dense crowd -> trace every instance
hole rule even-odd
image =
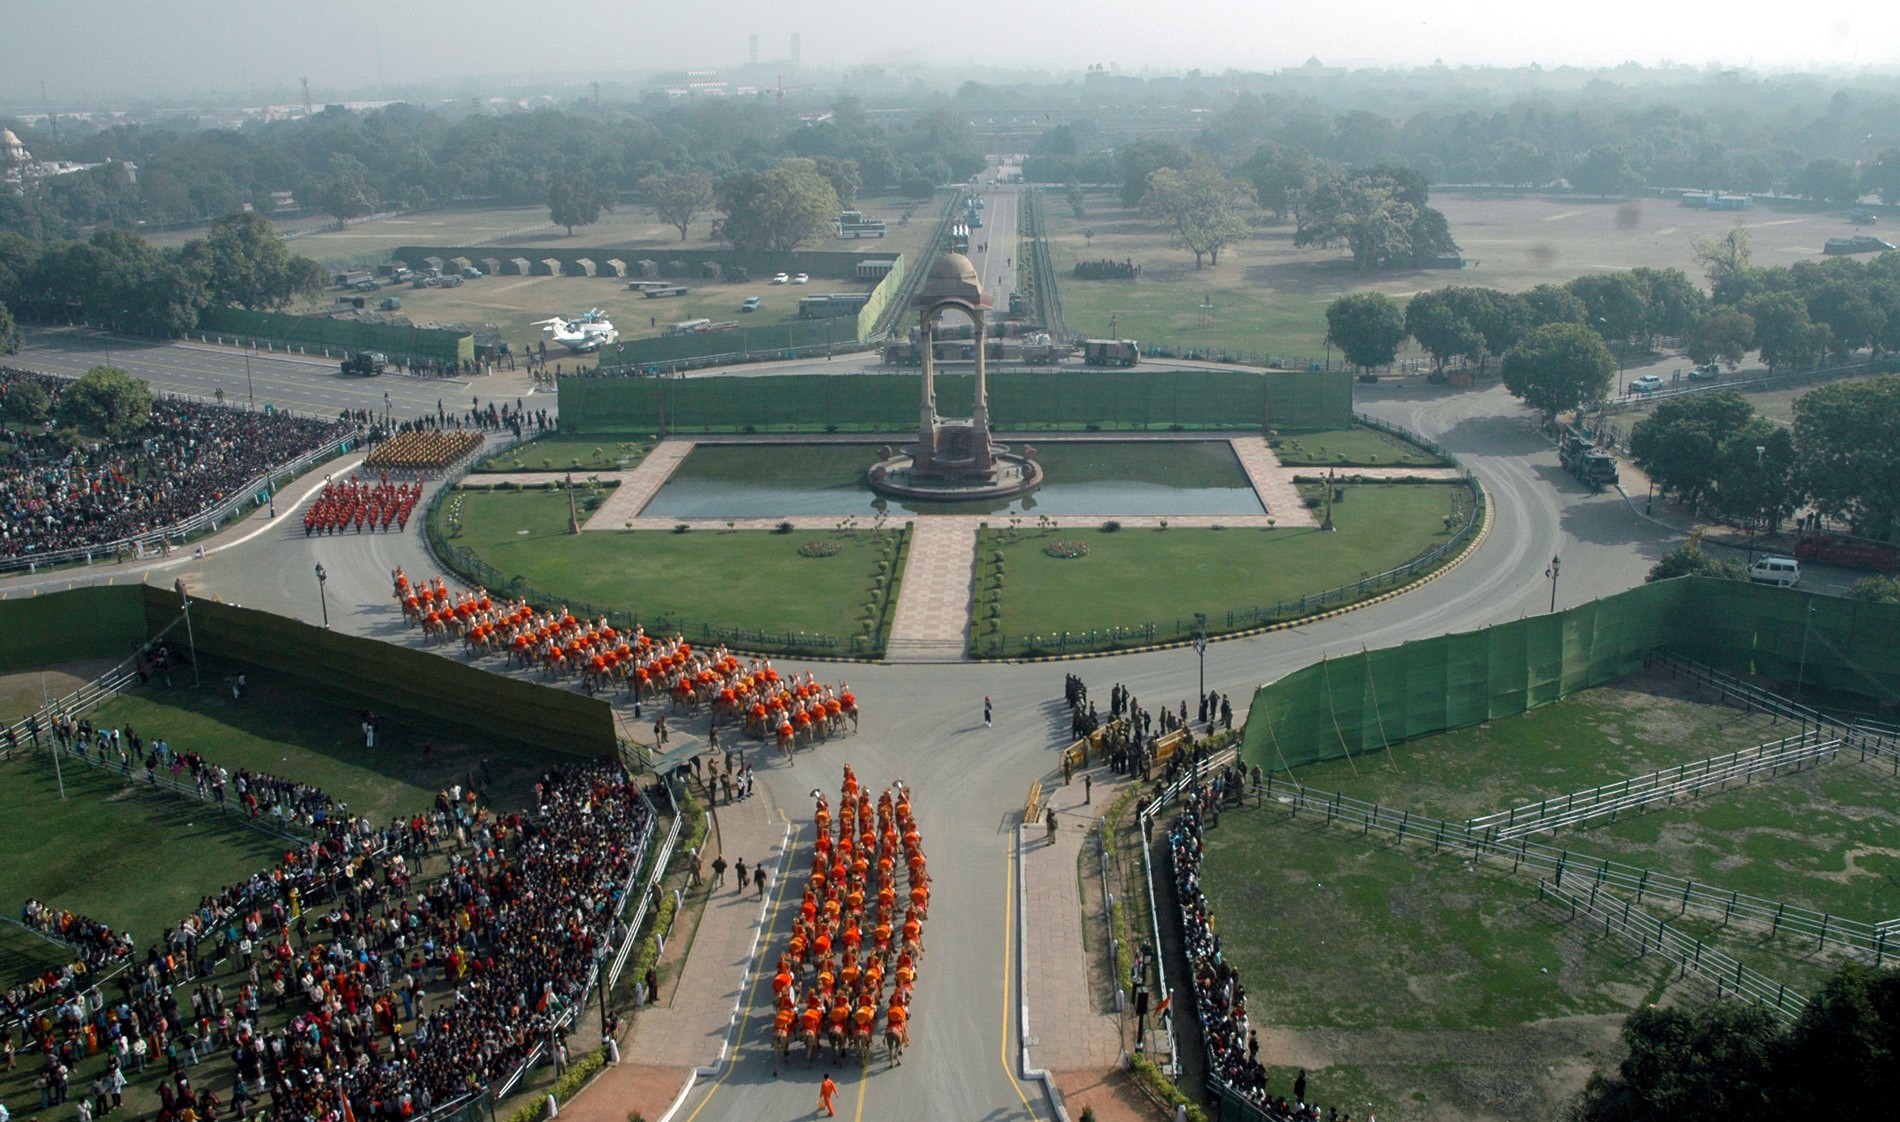
[[[338,815],[346,815],[348,807],[314,786],[241,768],[235,773],[193,751],[178,751],[160,736],[147,741],[134,727],[95,729],[87,718],[76,720],[65,714],[56,714],[51,725],[56,744],[82,757],[95,754],[97,763],[110,768],[115,762],[122,773],[131,776],[136,770],[153,785],[166,772],[175,783],[192,787],[201,799],[223,805],[227,797],[234,797],[251,819],[268,818],[280,825],[320,834],[335,831]]]
[[[1296,1081],[1293,1099],[1269,1093],[1266,1067],[1259,1061],[1259,1041],[1247,1014],[1247,991],[1234,967],[1223,958],[1221,938],[1215,928],[1208,902],[1200,887],[1204,829],[1218,824],[1222,802],[1238,798],[1245,780],[1238,764],[1212,774],[1207,782],[1189,787],[1168,838],[1176,899],[1179,903],[1183,946],[1191,982],[1191,990],[1211,1074],[1274,1118],[1291,1122],[1350,1121],[1352,1115],[1304,1101],[1305,1072]]]
[[[192,1085],[189,1068],[211,1055],[229,1054],[237,1072],[227,1111],[287,1120],[344,1117],[399,1122],[505,1076],[558,1027],[563,1012],[581,1000],[599,949],[620,934],[620,901],[650,833],[650,814],[633,781],[615,763],[594,761],[544,773],[532,812],[493,815],[471,789],[445,788],[431,811],[381,826],[340,813],[322,837],[294,850],[278,866],[211,896],[147,951],[143,969],[121,975],[117,998],[66,996],[21,1028],[26,1052],[42,1056],[41,1108],[66,1101],[71,1073],[84,1056],[104,1052],[106,1072],[92,1085],[95,1115],[113,1107],[127,1079],[164,1062],[156,1122],[214,1120],[227,1105]],[[431,884],[413,884],[410,861],[448,848],[449,871]],[[289,1017],[275,1030],[260,1023],[267,1006]]]
[[[72,445],[69,432],[26,431],[9,433],[8,450],[0,454],[0,559],[102,545],[157,531],[205,512],[272,467],[306,454],[350,430],[348,424],[161,398],[154,401],[147,425],[127,439]],[[56,412],[68,380],[0,367],[0,405],[12,388],[34,382],[47,393]]]
[[[79,952],[79,960],[92,970],[130,953],[133,943],[129,935],[115,931],[103,922],[67,909],[55,909],[30,898],[22,907],[21,921],[27,927],[41,934],[68,944]]]

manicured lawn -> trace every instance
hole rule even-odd
[[[780,534],[769,531],[592,531],[573,536],[566,533],[567,506],[564,494],[540,492],[462,492],[461,535],[450,544],[467,547],[530,598],[635,614],[650,627],[680,628],[692,637],[703,625],[775,634],[822,633],[845,640],[863,633],[867,610],[884,619],[886,598],[896,602],[895,562],[880,571],[880,562],[897,561],[898,531],[842,530]],[[837,555],[813,558],[801,555],[798,548],[813,541],[837,545]]]
[[[637,465],[651,446],[651,441],[637,441],[605,436],[591,438],[546,436],[496,453],[483,459],[472,469],[474,473],[505,473],[547,471],[573,471],[590,473],[604,471],[627,470]]]
[[[1348,486],[1334,509],[1335,533],[1310,528],[1062,530],[987,530],[980,551],[975,650],[982,655],[1019,651],[1028,637],[1108,631],[1098,646],[1126,646],[1190,635],[1195,612],[1206,612],[1211,632],[1243,629],[1298,613],[1300,599],[1394,568],[1448,538],[1444,516],[1469,509],[1470,491],[1459,484]],[[1056,540],[1086,542],[1088,555],[1065,560],[1043,552]],[[1114,629],[1144,629],[1151,623],[1159,630],[1153,638],[1116,634]],[[995,553],[1004,556],[1002,579],[995,578]]]
[[[1283,464],[1300,466],[1435,467],[1449,466],[1444,459],[1399,437],[1368,427],[1357,426],[1347,430],[1329,430],[1284,436],[1274,450]]]

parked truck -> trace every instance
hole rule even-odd
[[[383,374],[387,365],[387,357],[379,352],[362,351],[351,354],[341,362],[341,374],[348,376],[373,376]]]
[[[1893,573],[1900,558],[1893,546],[1878,543],[1858,541],[1830,535],[1814,533],[1802,535],[1793,551],[1799,560],[1884,573]]]
[[[1594,492],[1618,484],[1618,471],[1615,457],[1597,448],[1593,433],[1576,425],[1568,425],[1563,429],[1559,450],[1561,466]]]
[[[1130,367],[1138,365],[1140,353],[1138,342],[1132,339],[1109,340],[1105,339],[1088,339],[1082,343],[1084,363],[1088,365]]]

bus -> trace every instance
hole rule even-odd
[[[950,252],[967,254],[970,246],[970,229],[968,225],[963,223],[955,223],[952,228],[950,238]]]

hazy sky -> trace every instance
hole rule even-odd
[[[534,86],[566,74],[598,76],[686,66],[716,68],[746,61],[749,33],[760,35],[762,59],[786,58],[790,33],[799,30],[806,64],[999,65],[1070,71],[1099,61],[1125,70],[1289,66],[1315,55],[1328,62],[1602,65],[1634,60],[1763,66],[1822,64],[1900,66],[1900,6],[1888,0],[1816,0],[1799,4],[1746,0],[1598,0],[1594,3],[1537,3],[1527,0],[1314,0],[1302,5],[1253,0],[1012,0],[965,0],[939,6],[859,0],[250,0],[0,0],[0,102],[24,107],[39,103],[41,82],[54,104],[88,104],[213,91],[289,91],[307,74],[318,100],[405,82],[496,76]]]

